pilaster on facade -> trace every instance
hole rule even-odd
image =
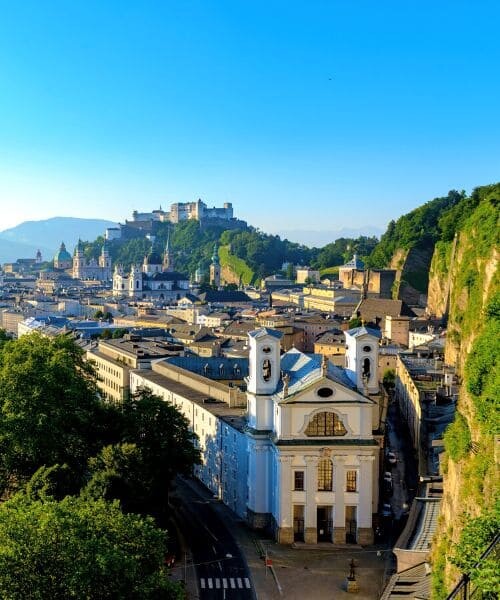
[[[372,517],[373,507],[372,503],[373,477],[373,464],[376,458],[372,455],[362,455],[359,457],[360,465],[360,476],[359,478],[361,485],[359,485],[358,520],[358,528],[364,528],[371,529],[372,525]]]
[[[304,541],[308,544],[317,544],[317,506],[316,497],[318,485],[318,476],[317,472],[319,459],[320,457],[316,455],[305,455],[306,469],[306,497],[305,520]]]
[[[345,488],[345,466],[346,456],[333,456],[334,472],[335,505],[334,517],[334,541],[337,543],[345,543],[345,532],[342,542],[335,540],[337,536],[337,529],[344,529],[345,525],[345,500],[344,496]]]

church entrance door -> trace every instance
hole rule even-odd
[[[333,531],[332,506],[318,506],[317,509],[317,542],[333,542]]]

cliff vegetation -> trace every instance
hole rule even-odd
[[[449,310],[446,363],[454,365],[462,379],[462,383],[455,421],[445,432],[444,493],[440,523],[433,547],[433,598],[444,598],[462,573],[467,573],[482,594],[499,594],[499,583],[494,564],[489,559],[477,569],[473,566],[500,528],[498,449],[500,437],[500,376],[497,363],[500,352],[500,290],[498,268],[500,184],[477,188],[469,197],[464,197],[439,219],[440,237],[433,255],[429,296],[437,304],[429,307],[437,313]],[[437,290],[441,290],[446,298],[438,298]]]

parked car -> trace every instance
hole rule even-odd
[[[385,481],[392,484],[392,475],[389,471],[385,471],[387,472],[384,472],[384,476],[383,477],[384,481]]]
[[[395,454],[391,451],[390,450],[387,454],[387,460],[389,464],[394,465],[397,463],[397,459]]]
[[[393,514],[391,504],[389,503],[384,503],[382,506],[381,515],[384,517],[392,517]]]

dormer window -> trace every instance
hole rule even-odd
[[[309,422],[305,431],[305,435],[309,437],[323,437],[342,436],[346,435],[347,431],[343,423],[335,413],[331,412],[321,412],[314,415],[312,419]]]

